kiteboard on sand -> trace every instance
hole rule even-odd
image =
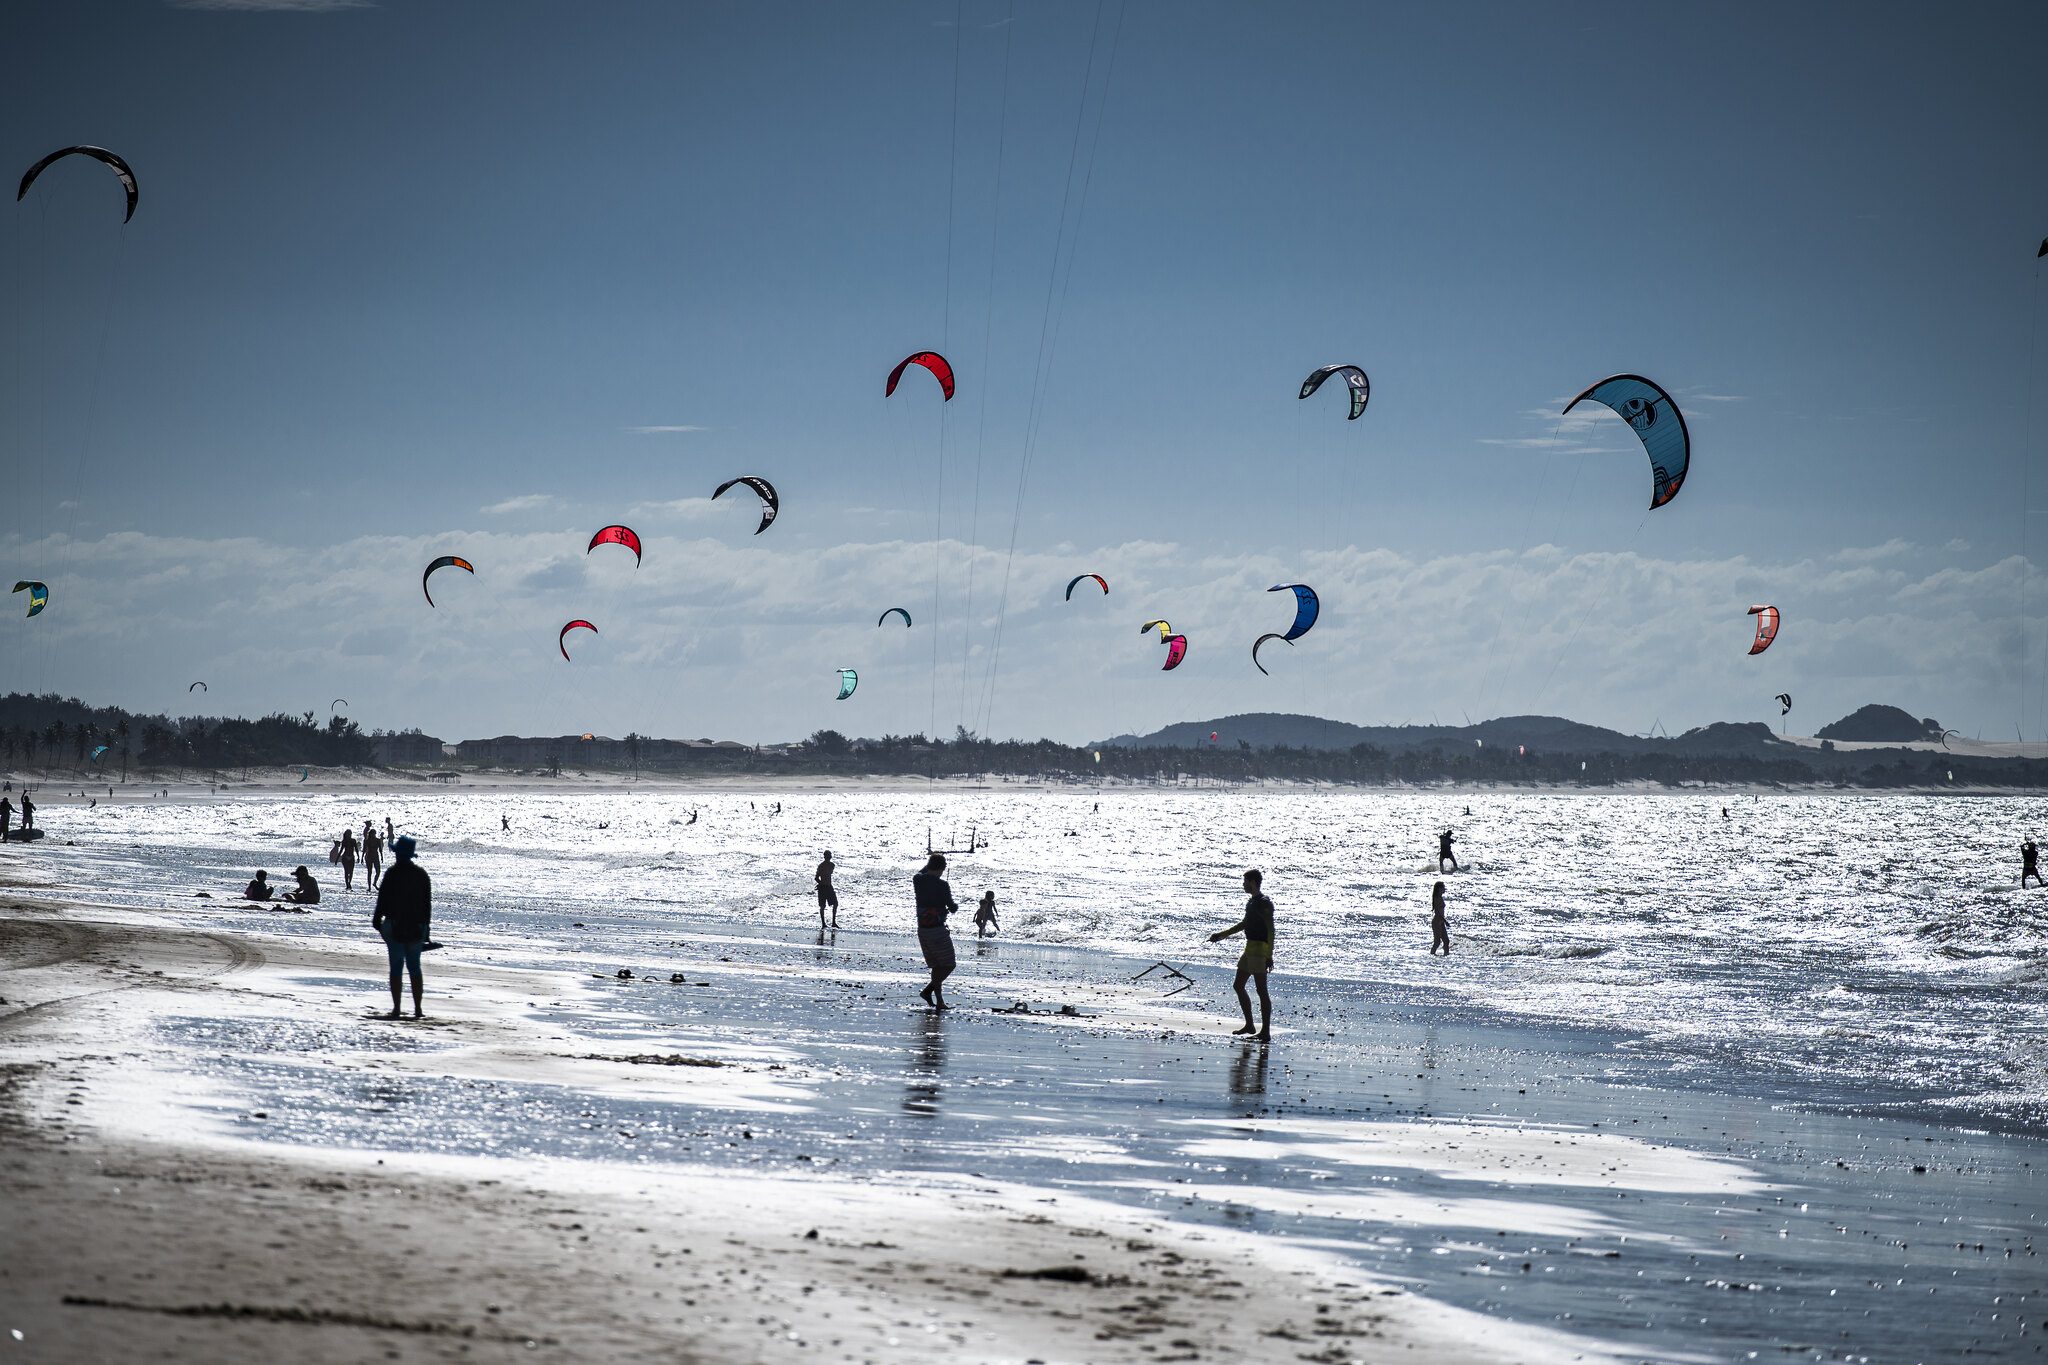
[[[28,828],[26,829],[11,829],[6,832],[6,840],[10,842],[30,842],[44,838],[45,831],[39,828]]]

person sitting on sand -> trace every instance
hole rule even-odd
[[[387,1019],[400,1018],[401,977],[409,974],[413,1004],[413,1019],[423,1019],[422,998],[421,952],[429,940],[431,925],[431,879],[413,858],[417,847],[411,835],[397,838],[391,846],[394,862],[382,880],[371,922],[385,942],[389,964],[389,985],[392,1007]]]
[[[996,912],[996,897],[992,889],[984,892],[977,907],[974,918],[978,939],[999,929]]]
[[[2033,877],[2037,885],[2045,885],[2037,866],[2037,849],[2032,839],[2027,839],[2021,846],[2023,865],[2021,884],[2022,889],[2026,889],[2028,876]]]
[[[1432,916],[1431,920],[1432,936],[1430,955],[1435,956],[1441,947],[1443,955],[1449,956],[1450,950],[1446,914],[1446,889],[1444,881],[1436,881],[1432,895]]]
[[[304,864],[296,867],[293,874],[296,884],[296,889],[284,894],[281,899],[300,905],[312,905],[320,903],[320,894],[318,884]]]
[[[1242,932],[1247,940],[1236,967],[1234,987],[1244,1018],[1244,1025],[1233,1033],[1241,1035],[1255,1035],[1259,1042],[1270,1041],[1271,1004],[1267,981],[1273,957],[1274,929],[1274,906],[1261,890],[1262,873],[1255,869],[1245,872],[1242,885],[1248,896],[1244,916],[1239,923],[1210,935],[1210,941],[1215,942]],[[1247,980],[1255,982],[1261,1006],[1261,1025],[1254,1030],[1251,1003],[1246,988]]]
[[[830,849],[823,851],[823,859],[814,872],[814,881],[821,929],[827,927],[827,912],[828,906],[831,914],[830,927],[836,929],[836,919],[838,903],[833,883],[835,867]]]
[[[1452,830],[1446,829],[1439,837],[1439,868],[1440,874],[1444,869],[1443,864],[1447,861],[1450,865],[1450,871],[1456,872],[1460,869],[1452,849],[1454,839]]]
[[[244,897],[252,901],[269,901],[273,899],[273,889],[267,881],[267,871],[259,870],[245,888]]]
[[[955,969],[958,960],[945,918],[957,909],[949,885],[941,875],[948,865],[944,855],[934,853],[913,880],[919,943],[932,976],[929,984],[919,992],[921,998],[938,1010],[948,1009],[942,993],[942,983]]]
[[[345,889],[353,890],[353,877],[358,855],[358,846],[352,829],[345,829],[340,842],[340,860],[344,875]]]

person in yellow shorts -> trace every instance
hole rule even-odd
[[[1233,1032],[1240,1035],[1253,1035],[1261,1042],[1270,1042],[1271,1004],[1267,981],[1273,958],[1274,928],[1274,906],[1261,890],[1262,873],[1254,868],[1244,873],[1243,888],[1248,895],[1244,916],[1239,923],[1210,935],[1211,943],[1242,932],[1246,941],[1237,965],[1233,986],[1244,1015],[1244,1025]],[[1246,988],[1248,981],[1256,983],[1261,1013],[1260,1025],[1254,1029],[1251,1001]]]

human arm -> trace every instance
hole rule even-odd
[[[1241,919],[1238,923],[1225,929],[1217,931],[1209,936],[1209,941],[1216,942],[1228,937],[1244,932],[1248,926],[1248,920]]]

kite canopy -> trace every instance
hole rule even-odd
[[[334,698],[330,705],[330,709],[331,713],[342,708],[346,708],[349,704],[345,698]]]
[[[838,670],[839,680],[839,690],[836,700],[843,701],[849,698],[854,692],[857,686],[858,678],[856,670],[849,668],[842,668]]]
[[[47,605],[49,597],[48,585],[39,581],[17,581],[12,590],[17,593],[25,591],[29,593],[29,606],[25,617],[32,617],[42,612]]]
[[[1262,674],[1269,674],[1259,662],[1258,651],[1263,644],[1269,641],[1280,641],[1289,644],[1292,648],[1292,639],[1285,635],[1278,633],[1266,633],[1257,638],[1252,648],[1252,657],[1255,665]]]
[[[1342,373],[1349,388],[1350,409],[1347,420],[1355,420],[1362,415],[1369,401],[1370,389],[1368,377],[1359,366],[1347,364],[1333,364],[1320,367],[1311,373],[1303,383],[1298,398],[1305,400],[1315,393],[1327,378]]]
[[[1173,634],[1165,637],[1168,650],[1167,659],[1161,671],[1172,671],[1183,661],[1189,645],[1184,634]]]
[[[188,688],[188,694],[195,690],[210,690],[204,681],[194,681]]]
[[[886,610],[878,618],[877,624],[878,628],[885,622],[891,614],[901,614],[906,629],[912,626],[912,618],[905,607],[893,607]]]
[[[885,397],[893,395],[907,367],[915,364],[928,370],[938,381],[942,389],[945,401],[950,401],[955,395],[955,381],[954,372],[949,362],[940,354],[930,351],[920,351],[907,357],[894,368],[888,377],[885,388]]]
[[[779,497],[773,485],[762,477],[749,475],[727,480],[719,485],[712,496],[714,501],[736,485],[745,485],[757,494],[763,505],[761,520],[754,534],[758,535],[767,529],[775,520],[779,512]]]
[[[107,165],[120,179],[126,194],[126,209],[123,222],[131,220],[138,203],[139,191],[135,175],[123,158],[104,148],[86,145],[78,145],[61,149],[47,155],[30,167],[21,180],[17,195],[18,202],[24,198],[35,181],[46,168],[61,158],[73,155],[81,155],[93,158]]]
[[[1792,697],[1787,693],[1776,694],[1775,699],[1781,706],[1781,716],[1788,714],[1792,706]]]
[[[2048,238],[2044,238],[2040,247],[2037,253],[2037,260],[2048,256]]]
[[[1108,595],[1109,587],[1105,579],[1100,574],[1084,573],[1072,578],[1066,588],[1066,600],[1070,601],[1076,586],[1083,581],[1092,580],[1099,585],[1103,594]]]
[[[562,627],[558,635],[558,646],[565,661],[572,661],[566,650],[565,637],[571,630],[581,628],[594,633],[598,633],[597,627],[590,622],[579,618],[570,621]]]
[[[1141,626],[1141,634],[1145,633],[1157,628],[1161,639],[1164,640],[1168,638],[1171,631],[1170,625],[1164,620],[1151,620]]]
[[[473,565],[465,559],[452,555],[435,558],[427,567],[422,576],[422,588],[430,608],[434,605],[428,585],[428,580],[438,569],[452,567],[474,574]]]
[[[1960,731],[1952,728],[1943,730],[1940,739],[1944,749],[1948,749],[1948,736],[1953,735],[1960,736]],[[2044,243],[2044,251],[2048,251],[2048,243]]]
[[[1627,421],[1645,447],[1653,472],[1653,510],[1672,501],[1685,480],[1689,465],[1689,435],[1684,418],[1669,394],[1654,382],[1633,374],[1610,376],[1585,390],[1566,405],[1565,415],[1587,398],[1600,403]]]
[[[1297,609],[1295,620],[1282,637],[1290,643],[1308,632],[1315,624],[1319,615],[1319,598],[1313,589],[1303,584],[1276,585],[1268,589],[1269,592],[1291,591],[1295,594]]]
[[[586,549],[586,554],[592,552],[601,544],[618,544],[631,550],[635,555],[637,568],[641,563],[642,549],[640,537],[629,527],[615,524],[607,526],[595,533]]]
[[[1780,612],[1775,606],[1759,605],[1750,607],[1747,614],[1758,617],[1755,639],[1748,653],[1753,656],[1764,652],[1776,638],[1780,624]]]
[[[93,749],[90,755],[90,761],[94,762],[98,762],[105,753],[108,752],[110,746],[103,744],[99,744]]]

